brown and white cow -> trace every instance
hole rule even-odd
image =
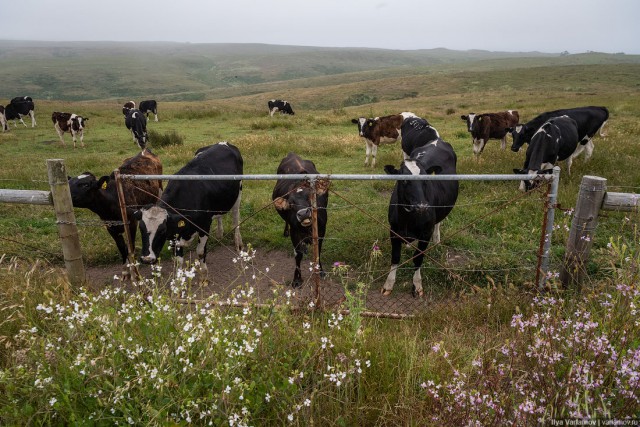
[[[401,127],[405,119],[411,117],[417,117],[414,113],[408,112],[404,112],[399,114],[373,118],[360,117],[351,121],[353,123],[358,125],[359,135],[365,139],[366,147],[365,166],[369,165],[369,157],[372,156],[371,166],[375,168],[378,144],[394,143],[401,138]]]
[[[468,130],[471,134],[473,141],[473,151],[476,157],[480,155],[484,149],[489,139],[497,139],[501,140],[501,147],[504,151],[506,147],[506,137],[509,129],[518,124],[519,120],[519,111],[509,110],[504,112],[479,114],[471,113],[461,116],[462,120],[466,121]]]
[[[73,113],[59,112],[52,112],[52,121],[63,145],[66,146],[62,135],[66,132],[70,132],[74,143],[74,148],[76,148],[76,142],[78,136],[80,139],[81,146],[84,147],[83,138],[83,133],[85,122],[89,120],[89,118],[80,116]]]
[[[126,117],[129,111],[136,108],[136,103],[133,101],[127,101],[123,106],[123,107],[122,111],[124,116]]]

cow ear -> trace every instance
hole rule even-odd
[[[104,190],[106,190],[109,180],[110,182],[110,177],[108,176],[102,176],[98,181],[97,183],[98,187]]]
[[[520,169],[514,168],[513,171],[515,174],[526,174],[526,171],[524,169]]]
[[[384,168],[385,173],[386,173],[390,175],[395,175],[399,174],[399,170],[397,169],[392,165],[385,165]]]
[[[358,124],[358,120],[357,119],[353,119],[350,121],[354,124]]]
[[[469,118],[468,117],[467,115],[461,115],[460,118],[465,121]]]
[[[430,167],[426,170],[426,174],[429,175],[436,174],[440,174],[442,171],[442,167],[438,165]]]
[[[134,219],[139,221],[142,220],[142,210],[138,209],[136,209],[131,215]]]
[[[330,185],[330,180],[326,179],[321,179],[316,181],[316,187],[317,195],[321,196],[325,194],[328,190]]]
[[[87,117],[83,117],[83,121],[87,121],[90,119]]]
[[[285,198],[281,197],[277,197],[273,202],[274,206],[277,210],[282,211],[289,209],[289,204],[287,200]]]

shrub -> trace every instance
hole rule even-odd
[[[184,141],[184,137],[176,132],[175,130],[169,132],[161,133],[157,131],[153,130],[149,130],[148,135],[150,143],[153,147],[162,147],[179,145],[183,145]]]

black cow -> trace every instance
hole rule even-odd
[[[157,102],[154,100],[144,100],[146,101],[141,101],[139,105],[139,110],[146,115],[146,116],[148,120],[148,117],[149,113],[153,113],[155,117],[155,122],[158,122],[157,109]]]
[[[76,142],[78,136],[80,138],[81,146],[84,147],[83,138],[85,123],[90,118],[80,116],[72,113],[58,112],[52,112],[52,121],[64,147],[65,145],[63,135],[66,131],[71,133],[74,146],[76,149]]]
[[[391,257],[391,269],[381,291],[385,295],[391,294],[396,278],[396,274],[400,260],[402,244],[417,240],[417,248],[414,254],[413,296],[423,296],[422,281],[420,270],[425,252],[437,224],[446,218],[453,208],[458,196],[458,181],[428,181],[398,180],[394,188],[389,205],[388,218],[391,228],[390,237],[392,250]],[[409,159],[403,161],[399,170],[391,165],[384,166],[387,174],[407,175],[456,174],[456,155],[451,145],[439,138],[438,139],[415,149]]]
[[[606,107],[591,106],[568,109],[563,109],[542,113],[530,121],[525,124],[519,124],[509,129],[513,138],[512,151],[517,152],[523,144],[529,143],[536,132],[546,121],[552,118],[566,115],[575,120],[578,128],[578,133],[580,144],[586,146],[586,160],[590,157],[593,151],[593,145],[592,138],[600,130],[600,136],[606,136],[601,132],[609,117],[609,113]]]
[[[523,169],[514,169],[514,173],[521,174],[535,175],[539,173],[548,173],[558,161],[566,160],[568,174],[570,175],[570,171],[572,159],[586,149],[584,145],[579,144],[579,139],[578,126],[575,120],[566,115],[550,119],[542,125],[532,138],[526,153],[526,157]],[[535,183],[530,180],[525,181],[521,181],[520,190],[527,191],[534,187]]]
[[[276,210],[285,222],[285,237],[290,234],[292,244],[294,248],[296,264],[292,286],[297,287],[302,286],[302,279],[300,267],[301,260],[308,244],[312,243],[312,211],[310,198],[313,190],[307,180],[278,180],[273,191],[272,196]],[[321,253],[322,243],[326,232],[327,216],[328,192],[329,180],[317,180],[316,185],[317,196],[316,201],[317,205],[318,247]],[[313,162],[309,160],[304,160],[295,153],[289,153],[281,162],[277,170],[277,174],[319,174]],[[324,275],[321,261],[319,264],[320,274]]]
[[[86,208],[97,214],[105,223],[108,232],[115,242],[120,253],[123,264],[127,264],[128,249],[124,237],[124,230],[114,174],[98,178],[89,172],[85,172],[76,178],[68,177],[73,206],[79,208]],[[130,220],[129,229],[134,242],[136,233],[137,223],[132,217],[133,212],[141,206],[156,202],[162,191],[162,181],[155,181],[123,180],[122,186],[127,207],[127,213]],[[139,174],[162,175],[162,165],[159,158],[150,151],[146,150],[133,157],[125,159],[119,170],[121,174]],[[127,277],[129,273],[127,269],[123,268],[123,277]]]
[[[268,105],[270,116],[273,116],[274,113],[279,111],[282,114],[286,114],[293,115],[295,114],[289,102],[282,100],[271,99],[273,100],[268,101]]]
[[[206,246],[213,217],[232,211],[235,230],[235,244],[237,251],[243,247],[239,227],[239,210],[241,195],[241,181],[233,180],[216,181],[210,180],[173,180],[168,183],[160,200],[154,206],[145,206],[136,212],[135,217],[139,220],[142,242],[142,254],[140,260],[144,263],[155,263],[167,239],[174,241],[175,253],[181,266],[183,262],[183,248],[198,239],[196,251],[202,270],[206,271]],[[243,160],[239,150],[234,146],[226,142],[221,142],[198,150],[196,154],[176,175],[243,175]]]
[[[134,142],[137,142],[141,150],[144,150],[148,141],[148,135],[146,126],[147,120],[144,114],[140,110],[134,109],[130,109],[126,112],[125,119],[125,124],[127,128],[132,132]]]
[[[32,127],[36,127],[35,112],[34,114],[35,106],[31,97],[26,96],[24,97],[19,97],[13,98],[5,108],[5,114],[6,120],[14,120],[14,127],[18,126],[15,120],[19,120],[25,127],[27,126],[22,117],[28,115],[31,117],[32,123]]]
[[[402,144],[401,142],[404,159],[409,159],[413,151],[417,148],[425,145],[439,138],[439,134],[437,130],[429,124],[428,120],[418,117],[407,117],[403,122],[401,126]]]

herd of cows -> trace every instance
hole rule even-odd
[[[140,260],[144,263],[155,263],[167,240],[172,241],[179,263],[183,262],[184,248],[197,242],[196,251],[201,268],[206,271],[206,246],[213,219],[218,218],[217,236],[222,236],[221,215],[232,211],[236,251],[243,247],[239,224],[242,183],[236,180],[171,180],[164,189],[161,181],[124,180],[123,184],[130,234],[134,237],[139,226],[142,243]],[[529,175],[548,172],[558,161],[566,161],[569,173],[572,159],[585,150],[588,159],[594,149],[592,139],[610,118],[607,108],[590,106],[546,112],[521,125],[518,111],[461,115],[472,137],[474,154],[479,157],[489,139],[502,140],[502,148],[506,149],[506,136],[510,133],[513,139],[512,150],[517,152],[524,143],[529,144],[523,168],[514,172]],[[414,255],[413,296],[423,296],[420,268],[429,241],[439,241],[439,225],[453,209],[458,196],[458,181],[445,181],[403,179],[396,181],[388,209],[391,246],[391,269],[382,288],[383,295],[390,295],[394,286],[403,243],[417,241]],[[409,112],[373,118],[360,117],[352,120],[366,144],[365,165],[375,166],[378,145],[400,140],[404,159],[399,168],[389,164],[384,167],[385,173],[399,175],[456,174],[457,158],[453,148],[427,120]],[[302,285],[301,260],[311,239],[312,194],[316,195],[319,244],[320,251],[326,231],[329,181],[317,179],[313,188],[307,180],[281,180],[277,181],[272,194],[273,205],[285,223],[284,236],[290,236],[294,248],[296,265],[292,285],[296,287]],[[128,253],[114,175],[97,177],[88,171],[76,177],[68,177],[74,207],[90,209],[104,221],[119,250],[124,266],[128,264]],[[157,102],[144,100],[137,109],[131,100],[122,107],[126,125],[141,150],[136,156],[126,159],[119,168],[121,174],[146,175],[162,175],[161,160],[147,148],[146,120],[149,113],[153,113],[157,122]],[[243,175],[243,158],[238,148],[227,142],[220,142],[200,149],[175,175]],[[22,120],[22,116],[30,115],[35,126],[34,104],[30,96],[14,99],[0,113],[3,129],[8,129],[7,120]],[[82,140],[83,123],[89,120],[75,114],[54,112],[51,118],[60,137],[68,131]],[[315,163],[290,152],[278,166],[276,174],[318,174]],[[268,105],[270,117],[276,112],[293,115],[291,104],[281,100],[269,100]],[[522,183],[528,190],[534,181],[527,180]],[[126,268],[122,276],[130,275]]]

